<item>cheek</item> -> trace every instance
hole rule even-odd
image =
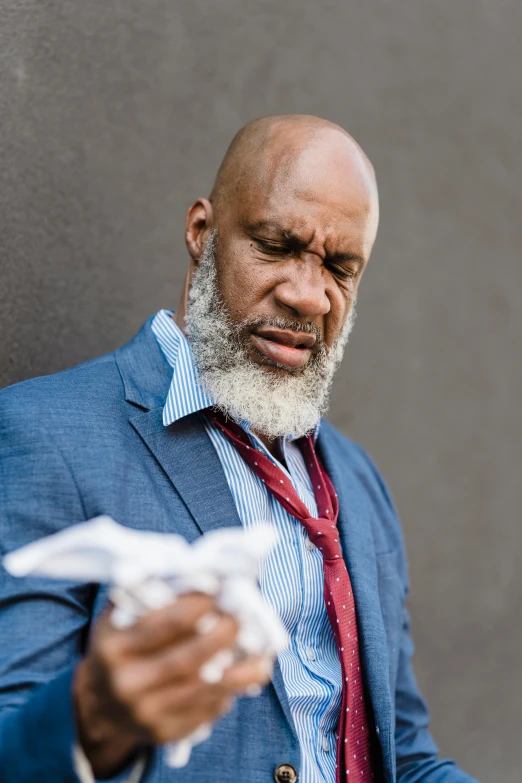
[[[250,317],[270,289],[270,281],[268,271],[260,268],[251,257],[251,252],[248,246],[237,249],[230,249],[227,255],[223,254],[217,264],[219,289],[225,305],[234,321],[240,321]]]
[[[336,286],[336,288],[331,290],[329,297],[331,308],[325,319],[325,341],[330,348],[339,336],[353,306],[355,299],[355,291],[354,286],[347,286],[343,291]]]

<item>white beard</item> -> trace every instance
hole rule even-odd
[[[327,410],[333,376],[341,361],[355,318],[355,307],[351,310],[341,333],[334,345],[330,349],[323,345],[301,371],[276,374],[264,369],[249,357],[244,338],[245,327],[262,324],[282,328],[313,332],[320,338],[320,333],[315,325],[281,318],[252,319],[233,325],[220,294],[215,259],[216,230],[210,236],[198,267],[193,277],[188,299],[188,310],[186,318],[187,333],[193,352],[201,383],[218,408],[233,419],[248,422],[253,430],[271,439],[286,436],[298,438],[312,431]]]

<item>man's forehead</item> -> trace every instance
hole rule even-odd
[[[328,252],[334,249],[338,251],[355,244],[366,245],[366,235],[370,227],[371,217],[369,204],[353,203],[320,203],[297,197],[290,199],[277,199],[277,192],[275,197],[253,203],[244,202],[238,211],[239,223],[244,232],[249,235],[275,239],[281,242],[285,240],[303,245],[316,241],[329,245]]]
[[[298,215],[310,215],[325,223],[364,218],[377,204],[376,188],[372,177],[361,161],[340,160],[334,155],[310,155],[309,151],[297,160],[290,160],[274,168],[268,167],[243,180],[243,187],[239,188],[237,203],[242,212],[249,212],[249,222],[268,220],[265,216],[277,215],[277,223],[298,222]]]
[[[336,245],[356,242],[365,248],[373,245],[378,217],[378,203],[375,179],[371,164],[354,140],[336,127],[296,129],[284,124],[271,132],[259,146],[248,146],[228,157],[224,174],[217,177],[221,186],[228,182],[227,191],[217,189],[218,196],[226,191],[227,197],[216,204],[218,217],[227,213],[225,221],[271,236],[309,242],[313,238]]]
[[[259,181],[277,188],[296,188],[307,191],[321,190],[322,186],[325,181],[337,189],[356,186],[360,188],[371,189],[375,182],[373,170],[368,160],[357,144],[350,137],[333,129],[326,129],[322,133],[309,136],[301,136],[296,139],[284,139],[267,146],[259,158]]]
[[[253,235],[261,235],[290,241],[294,241],[306,244],[313,236],[318,233],[318,228],[312,221],[308,220],[302,215],[283,214],[279,216],[270,218],[243,222],[243,228],[249,233]],[[326,236],[335,233],[333,225],[326,226],[326,231],[320,231]]]

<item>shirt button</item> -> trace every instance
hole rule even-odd
[[[322,744],[323,749],[325,752],[329,752],[330,748],[330,744],[327,738],[328,737],[323,737]]]
[[[311,660],[315,660],[316,659],[316,655],[314,650],[310,647],[307,647],[306,649],[306,653],[307,657]]]
[[[315,548],[314,545],[308,537],[307,537],[305,541],[305,546],[308,551],[312,551]]]

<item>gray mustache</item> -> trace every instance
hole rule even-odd
[[[297,332],[314,334],[316,338],[315,350],[321,350],[324,346],[324,341],[322,333],[320,329],[316,324],[309,322],[302,322],[281,317],[271,317],[267,318],[261,317],[246,320],[234,326],[234,331],[237,337],[244,333],[245,329],[264,327],[271,327],[279,329],[285,329]]]

